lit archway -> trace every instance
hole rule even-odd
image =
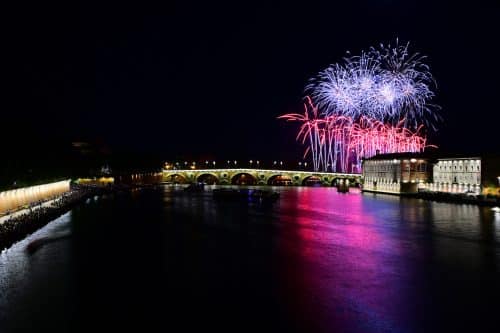
[[[268,185],[281,186],[292,185],[292,179],[290,176],[286,175],[274,175],[268,179]]]
[[[336,186],[340,184],[341,183],[341,179],[339,178],[334,178],[332,181],[331,185],[334,186]]]
[[[322,181],[320,177],[316,176],[311,176],[307,177],[302,181],[302,185],[305,186],[320,186],[322,185]]]
[[[214,185],[219,183],[219,181],[218,177],[213,174],[209,173],[204,173],[206,174],[201,174],[201,175],[197,177],[197,182],[203,183],[209,185]]]
[[[180,174],[172,174],[174,175],[169,175],[166,179],[167,182],[171,182],[175,184],[186,184],[187,182],[187,181],[186,177]]]
[[[246,173],[241,173],[234,175],[231,180],[231,184],[234,185],[255,185],[257,182],[256,178],[250,174]]]

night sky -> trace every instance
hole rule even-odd
[[[426,55],[438,85],[434,102],[442,107],[438,133],[431,134],[430,141],[446,151],[498,152],[500,114],[497,100],[500,90],[498,53],[500,6],[472,1],[465,5],[456,2],[371,0],[336,3],[332,1],[299,3],[258,1],[225,3],[181,1],[158,7],[127,6],[122,3],[95,6],[85,3],[80,6],[66,5],[13,8],[7,17],[3,52],[8,54],[3,78],[6,86],[2,100],[2,146],[51,148],[51,143],[84,140],[101,142],[116,150],[131,150],[153,152],[168,158],[182,157],[228,159],[300,159],[303,149],[295,140],[297,125],[276,120],[277,115],[302,111],[303,88],[309,78],[330,64],[341,60],[347,50],[357,53],[381,42],[410,41],[413,50]]]

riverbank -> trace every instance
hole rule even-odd
[[[441,192],[428,192],[408,193],[392,192],[388,191],[368,190],[362,190],[362,192],[378,194],[384,194],[415,198],[434,201],[441,202],[461,204],[471,204],[483,206],[500,206],[500,199],[496,198],[489,198],[481,195],[475,196],[469,196],[464,194]]]
[[[420,192],[414,194],[413,197],[422,199],[435,201],[442,202],[462,204],[473,204],[483,206],[500,206],[500,198],[489,198],[483,195],[474,195],[470,196],[465,194],[461,194],[442,192]]]
[[[0,227],[0,250],[7,248],[16,242],[23,239],[27,236],[68,211],[88,198],[100,194],[107,190],[101,188],[81,186],[72,186],[70,191],[56,198],[33,205],[28,208],[3,217]]]

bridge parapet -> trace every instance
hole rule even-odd
[[[163,169],[163,180],[166,181],[182,183],[190,183],[200,181],[206,181],[207,183],[224,184],[228,185],[233,184],[277,185],[291,185],[300,186],[309,183],[318,183],[327,186],[335,185],[338,183],[344,183],[347,181],[352,184],[360,184],[362,175],[358,174],[304,171],[240,168],[228,169]]]

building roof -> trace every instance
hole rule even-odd
[[[500,160],[500,157],[496,154],[466,154],[450,153],[433,151],[431,152],[416,153],[408,152],[399,153],[379,154],[375,155],[369,158],[365,158],[364,160],[379,160],[402,159],[408,159],[413,158],[420,159],[424,159],[436,161],[438,160],[467,159],[481,159],[496,160]]]
[[[404,159],[409,159],[413,158],[418,159],[425,159],[429,160],[430,159],[434,160],[437,158],[435,153],[418,153],[406,152],[404,153],[399,153],[379,154],[375,155],[369,158],[363,159],[366,160],[383,160]]]
[[[479,156],[472,155],[470,156],[466,156],[468,157],[462,156],[449,156],[439,157],[438,159],[439,161],[448,160],[479,160],[482,158]]]

